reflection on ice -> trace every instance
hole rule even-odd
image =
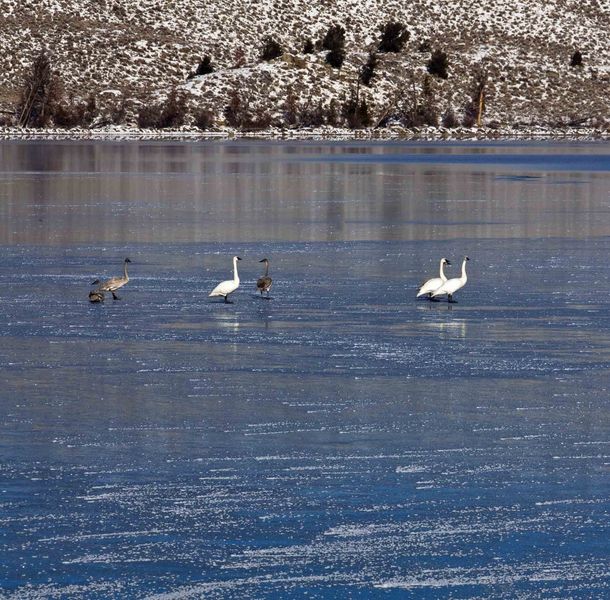
[[[607,384],[610,355],[610,313],[606,296],[582,294],[608,281],[609,225],[598,214],[607,202],[607,175],[601,170],[565,175],[503,167],[500,158],[512,148],[490,147],[495,163],[443,164],[437,148],[427,147],[427,167],[389,146],[288,146],[244,145],[101,145],[82,149],[89,176],[81,182],[73,147],[42,147],[37,186],[18,183],[19,194],[1,198],[9,216],[0,232],[6,243],[0,268],[3,395],[0,410],[2,560],[0,585],[6,598],[262,598],[543,597],[600,598],[608,596]],[[414,289],[431,261],[467,253],[477,257],[457,305],[414,300]],[[122,300],[92,307],[86,299],[91,273],[127,255],[141,258]],[[244,259],[234,305],[208,301],[207,294],[236,252]],[[255,293],[262,255],[273,260],[274,300],[261,300]],[[599,160],[605,149],[573,149]],[[35,227],[34,211],[43,212],[48,228]],[[120,208],[98,200],[102,189]],[[14,168],[14,155],[0,169]],[[462,156],[471,150],[450,146]]]

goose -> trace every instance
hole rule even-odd
[[[92,303],[100,303],[104,301],[105,297],[104,293],[103,292],[98,290],[94,290],[89,293],[89,301]]]
[[[114,292],[128,283],[129,279],[127,268],[127,263],[131,263],[130,258],[124,258],[124,275],[122,276],[114,277],[101,283],[99,279],[94,280],[91,285],[98,285],[97,291],[104,292],[111,291],[114,300],[121,299]]]
[[[257,288],[260,292],[262,298],[263,292],[267,292],[266,298],[269,299],[269,291],[272,285],[272,278],[268,276],[269,268],[269,259],[265,258],[259,261],[260,263],[265,263],[265,271],[264,275],[259,278],[256,283]]]
[[[464,287],[467,282],[466,266],[466,262],[469,261],[469,257],[465,256],[462,263],[462,272],[461,277],[449,279],[441,286],[437,290],[432,293],[432,298],[446,294],[449,302],[455,302],[452,297],[455,292]]]
[[[230,303],[228,296],[238,288],[240,281],[237,268],[237,261],[242,260],[239,256],[233,256],[233,266],[234,276],[232,280],[227,280],[222,282],[215,287],[209,295],[209,297],[218,296],[223,296],[225,303]]]
[[[416,297],[419,297],[423,295],[428,294],[428,299],[431,299],[433,292],[437,290],[442,285],[448,280],[444,273],[444,265],[451,265],[451,263],[448,259],[443,257],[440,261],[440,277],[430,279],[424,282],[419,289]]]

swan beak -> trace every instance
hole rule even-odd
[[[132,262],[129,258],[125,258],[125,261],[123,262],[130,263]]]
[[[268,259],[265,258],[259,261],[259,262],[263,263],[264,262],[268,262]]]
[[[241,258],[237,256],[236,259],[239,260],[243,260]]]
[[[446,259],[445,264],[451,266],[451,263],[448,259],[447,261]]]
[[[470,260],[468,256],[465,256],[465,260],[468,261]]]

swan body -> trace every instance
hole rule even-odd
[[[436,291],[432,293],[432,298],[443,295],[447,295],[448,302],[455,302],[452,297],[454,293],[466,285],[467,281],[466,266],[466,262],[469,261],[469,257],[465,256],[462,263],[462,270],[461,277],[449,279],[440,287]]]
[[[229,303],[228,296],[238,288],[240,283],[237,267],[237,261],[241,260],[241,258],[237,256],[233,256],[233,269],[234,275],[233,279],[224,281],[219,284],[210,292],[209,297],[220,296],[224,297],[224,302]]]
[[[267,298],[269,298],[269,292],[272,285],[272,278],[268,276],[269,268],[269,259],[265,258],[259,261],[260,262],[265,263],[265,271],[264,275],[259,278],[256,283],[257,289],[261,292],[261,297],[265,291],[267,294]]]
[[[115,291],[127,284],[129,279],[127,268],[127,264],[131,262],[129,258],[124,258],[124,272],[123,276],[117,276],[100,283],[99,279],[94,280],[91,285],[98,285],[96,292],[104,292],[111,291],[114,300],[119,299],[119,298],[115,293]],[[90,298],[91,300],[91,293]]]
[[[430,279],[424,282],[420,287],[416,297],[419,297],[428,294],[428,298],[430,299],[433,293],[441,287],[447,280],[447,278],[444,273],[444,265],[451,265],[450,261],[444,257],[440,261],[440,273],[439,277]]]

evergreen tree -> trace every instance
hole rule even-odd
[[[263,47],[261,51],[260,56],[261,60],[266,61],[270,61],[283,55],[283,50],[280,44],[274,39],[270,36],[266,36],[263,41]]]
[[[376,76],[375,70],[377,63],[377,58],[375,53],[371,52],[366,63],[362,66],[359,77],[362,84],[369,86],[371,85],[371,80]]]
[[[397,53],[401,51],[404,45],[411,35],[403,24],[399,22],[394,22],[390,21],[381,28],[382,34],[382,38],[378,46],[378,50],[385,53],[390,52]]]
[[[448,79],[448,74],[447,70],[448,66],[448,61],[447,54],[440,50],[435,50],[427,64],[427,69],[429,73],[438,77],[442,79]]]
[[[326,56],[326,62],[332,66],[332,67],[340,69],[345,59],[345,31],[343,27],[339,25],[333,25],[328,30],[322,42],[322,48],[329,50]]]
[[[314,53],[315,48],[313,43],[311,39],[307,39],[305,42],[303,49],[303,53],[306,54],[310,54]]]
[[[572,67],[579,67],[583,65],[583,60],[582,53],[578,50],[572,55],[570,65]]]
[[[34,60],[31,71],[26,75],[21,93],[21,97],[17,108],[18,114],[18,124],[22,127],[44,127],[49,124],[57,108],[61,95],[61,85],[52,72],[50,60],[46,52],[42,51]]]

